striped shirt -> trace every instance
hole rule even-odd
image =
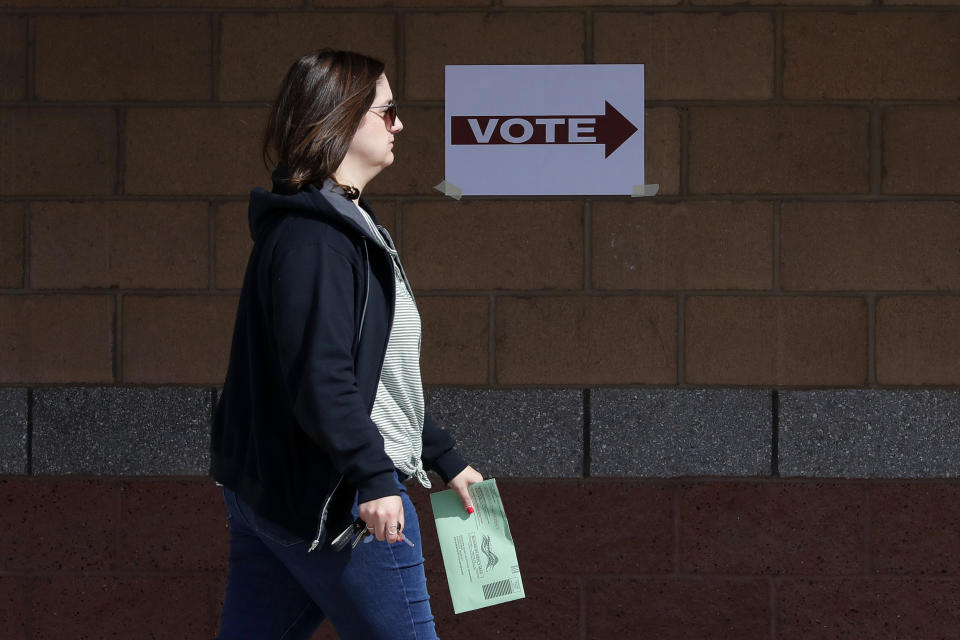
[[[417,308],[396,251],[383,236],[368,214],[356,204],[376,241],[391,255],[395,282],[395,306],[394,317],[371,417],[383,438],[386,452],[400,473],[415,477],[426,488],[432,487],[422,463],[422,434],[424,419],[424,401],[420,368],[421,322]]]

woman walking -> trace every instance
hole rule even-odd
[[[227,377],[215,415],[211,441],[212,475],[222,487],[231,529],[229,573],[219,639],[308,639],[324,619],[329,619],[342,640],[423,640],[436,638],[425,581],[419,526],[403,482],[431,485],[425,470],[432,469],[461,495],[466,511],[473,512],[467,488],[483,478],[458,455],[451,436],[435,425],[425,410],[419,369],[420,321],[413,294],[391,239],[361,195],[368,182],[393,162],[393,146],[403,127],[382,62],[351,52],[323,50],[304,56],[289,69],[270,114],[264,141],[264,158],[275,163],[272,191],[253,189],[248,216],[254,243],[242,287]]]

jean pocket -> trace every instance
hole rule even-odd
[[[280,525],[261,516],[251,510],[250,514],[254,528],[259,536],[273,543],[283,547],[290,547],[299,544],[305,544],[306,540],[289,531]]]

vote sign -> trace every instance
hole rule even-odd
[[[459,188],[463,195],[631,195],[634,186],[644,184],[643,106],[643,65],[470,65],[446,67],[445,120],[446,124],[445,181]]]

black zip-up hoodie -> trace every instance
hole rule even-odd
[[[311,185],[299,191],[285,190],[284,169],[275,171],[273,192],[255,188],[250,195],[249,222],[254,244],[243,281],[226,380],[215,412],[211,440],[211,473],[216,480],[230,488],[262,516],[303,537],[324,542],[328,530],[336,533],[348,524],[354,496],[361,502],[400,493],[393,463],[384,451],[384,442],[371,416],[394,314],[395,298],[393,268],[387,252],[373,239],[357,207],[329,180],[319,189]],[[448,433],[437,427],[427,413],[423,433],[423,463],[447,481],[467,467]],[[376,220],[363,198],[359,204]]]

